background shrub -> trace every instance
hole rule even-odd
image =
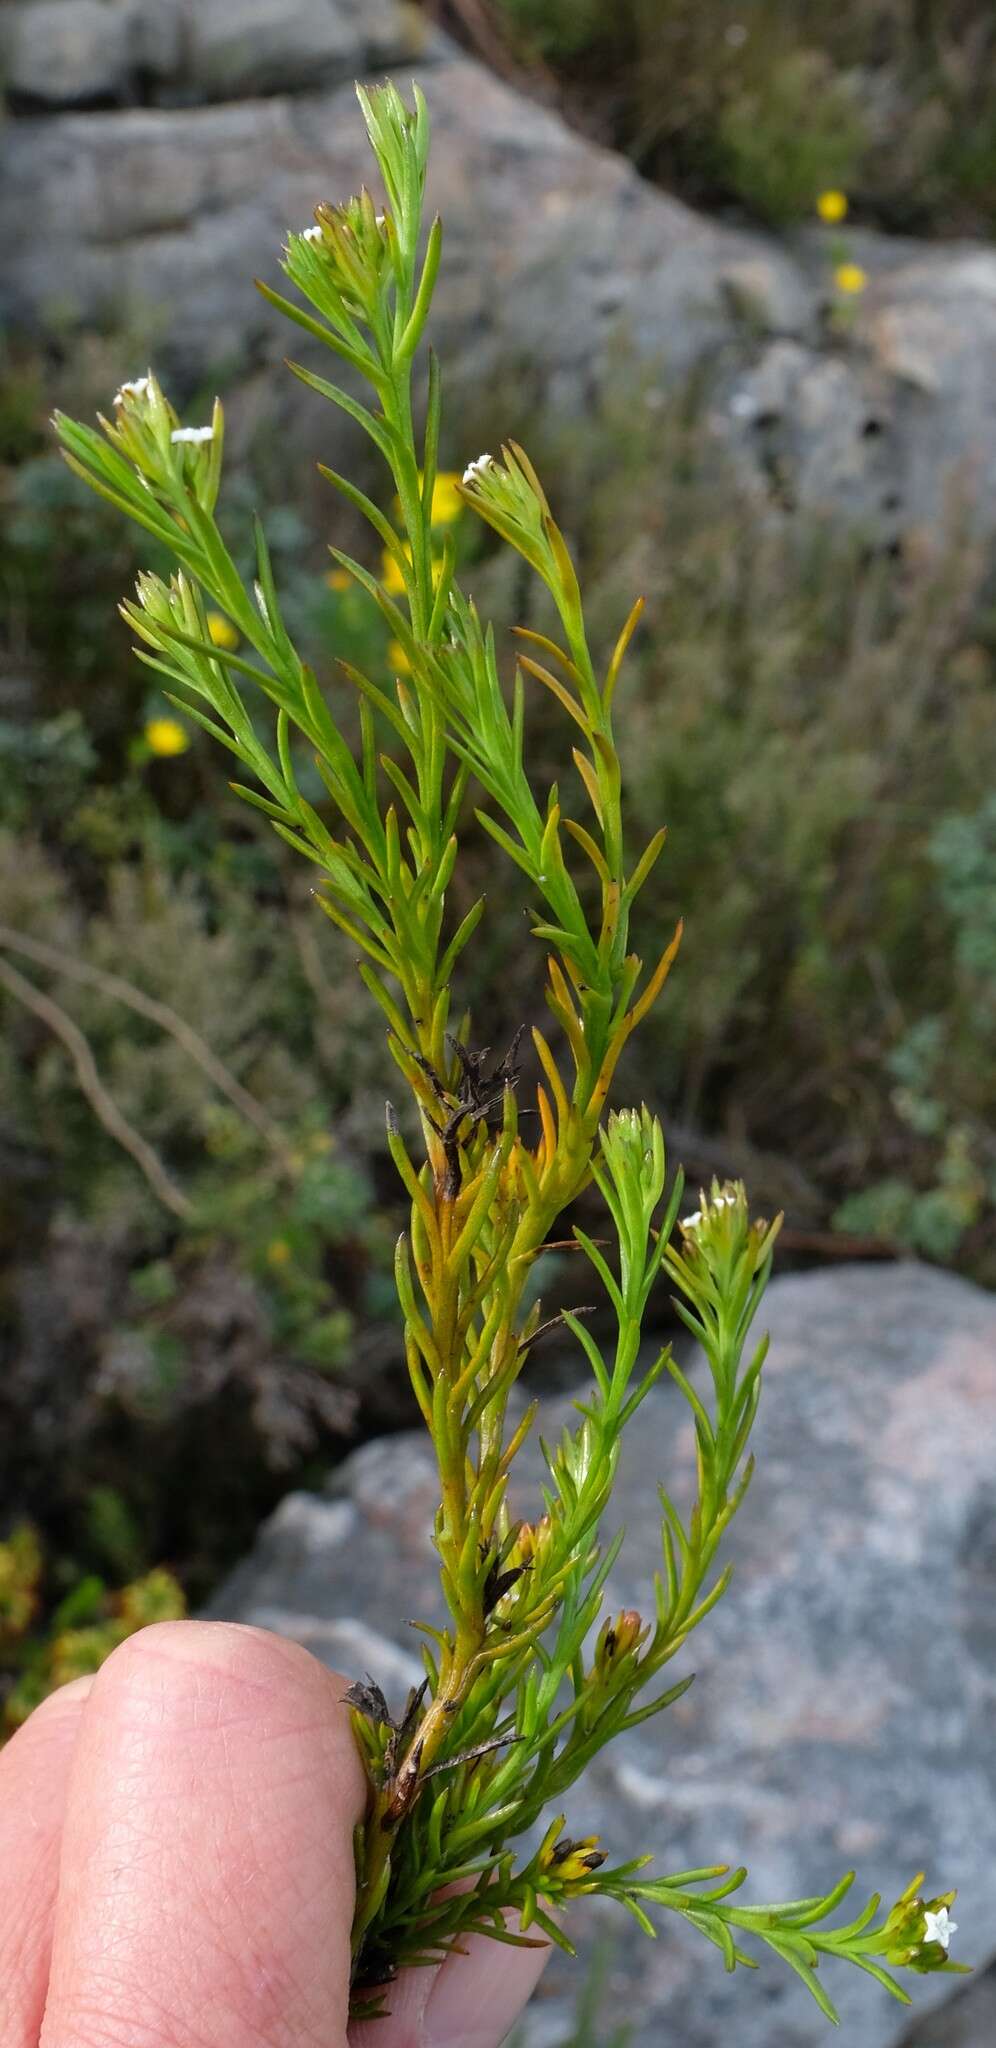
[[[148,1623],[181,1618],[185,1612],[184,1597],[175,1578],[159,1568],[114,1592],[95,1574],[80,1576],[71,1565],[46,1559],[36,1530],[27,1522],[18,1523],[0,1546],[0,1747],[41,1701],[60,1685],[96,1671],[117,1645]],[[107,1511],[120,1527],[123,1508],[108,1500]],[[46,1625],[38,1627],[48,1593],[50,1610]]]
[[[992,169],[996,147],[996,18],[986,0],[842,0],[832,10],[801,0],[575,0],[490,0],[490,16],[522,67],[543,70],[542,91],[558,90],[570,115],[607,141],[627,150],[644,171],[699,204],[742,207],[768,220],[803,218],[823,187],[846,184],[862,213],[882,227],[923,232],[984,232],[993,226],[996,198]]]

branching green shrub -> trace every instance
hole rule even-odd
[[[502,1941],[570,1944],[555,1910],[590,1892],[616,1898],[650,1932],[649,1908],[677,1911],[718,1947],[732,1970],[751,1937],[794,1968],[829,2018],[836,2015],[818,1969],[824,1955],[850,1961],[905,1999],[888,1966],[947,1971],[952,1892],[924,1902],[917,1879],[882,1919],[875,1899],[845,1927],[826,1924],[854,1880],[848,1875],[826,1896],[755,1908],[729,1903],[747,1873],[718,1867],[651,1878],[643,1856],[612,1867],[592,1836],[569,1837],[561,1805],[594,1755],[617,1734],[663,1711],[689,1687],[666,1668],[727,1587],[716,1554],[752,1476],[748,1447],[766,1347],[747,1342],[769,1274],[778,1224],[751,1218],[742,1184],[714,1185],[679,1225],[681,1175],[667,1185],[663,1130],[647,1108],[606,1112],[622,1049],[650,1012],[675,961],[680,926],[648,972],[629,935],[638,904],[664,846],[660,827],[639,851],[627,847],[616,693],[642,606],[633,606],[606,664],[593,658],[575,565],[530,460],[516,444],[468,463],[462,496],[547,588],[557,615],[555,635],[525,630],[509,702],[499,676],[495,635],[458,584],[451,537],[437,555],[433,530],[441,409],[440,367],[430,351],[424,393],[414,382],[442,247],[438,219],[421,242],[429,121],[420,95],[410,112],[391,86],[359,96],[387,196],[317,206],[314,224],[290,236],[284,267],[298,298],[264,295],[367,385],[368,402],[300,363],[295,374],[357,422],[384,458],[397,499],[394,519],[347,477],[324,473],[374,530],[385,556],[382,579],[339,548],[333,555],[378,609],[405,660],[395,690],[350,664],[361,712],[358,753],[347,744],[316,675],[290,638],[261,526],[253,588],[243,583],[214,516],[222,479],[223,408],[202,425],[183,424],[152,373],[124,384],[101,431],[58,417],[69,465],[176,557],[173,576],[143,573],[125,614],[178,711],[197,720],[239,763],[238,792],[315,868],[317,901],[361,956],[360,977],[383,1014],[409,1111],[387,1110],[387,1143],[411,1207],[395,1266],[411,1384],[439,1463],[436,1531],[446,1626],[423,1623],[425,1678],[398,1713],[370,1680],[350,1688],[354,1727],[370,1790],[357,1838],[352,1990],[358,2012],[383,2010],[397,1969],[439,1959],[473,1930]],[[453,925],[449,899],[469,784],[475,784],[480,825],[527,881],[562,1057],[535,1027],[536,1110],[523,1098],[521,1033],[496,1057],[452,1014],[452,973],[486,914],[482,896]],[[607,1353],[576,1313],[562,1318],[592,1369],[577,1425],[547,1450],[548,1482],[536,1521],[513,1524],[505,1501],[510,1468],[536,1413],[511,1422],[508,1401],[542,1323],[539,1302],[526,1307],[528,1279],[575,1197],[592,1182],[606,1207],[616,1255],[575,1226],[576,1253],[604,1285],[617,1330]],[[670,1372],[693,1412],[697,1450],[696,1497],[690,1513],[663,1493],[662,1559],[652,1615],[601,1613],[616,1546],[598,1547],[623,1432],[662,1373]],[[562,807],[556,782],[539,803],[526,772],[527,679],[550,693],[567,721],[585,822]],[[673,1286],[678,1314],[703,1347],[709,1376],[700,1393],[666,1348],[646,1367],[640,1330],[657,1276]],[[301,785],[305,761],[316,766],[331,805],[313,803]],[[239,651],[210,630],[215,607],[237,629]],[[554,1807],[538,1846],[515,1845]],[[595,878],[582,897],[579,863]]]

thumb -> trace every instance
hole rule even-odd
[[[274,2048],[345,2047],[353,1883],[352,1827],[362,1811],[364,1784],[342,1695],[343,1686],[301,1648],[264,1631],[223,1623],[193,1621],[156,1624],[124,1642],[98,1672],[84,1707],[67,1789],[50,1976],[39,2048],[116,2048],[122,2043],[199,2042],[210,2048],[245,2048],[250,2040]]]

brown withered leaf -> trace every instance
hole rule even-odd
[[[492,1566],[485,1579],[482,1594],[483,1614],[487,1617],[500,1600],[531,1567],[527,1565],[512,1567],[504,1571],[497,1570],[497,1560]]]
[[[395,1724],[383,1692],[368,1672],[365,1682],[354,1682],[342,1697],[342,1702],[352,1707],[373,1723],[394,1729]]]
[[[404,1747],[414,1731],[423,1702],[427,1693],[429,1681],[426,1677],[418,1687],[412,1687],[402,1717],[397,1727],[398,1743],[400,1749]]]

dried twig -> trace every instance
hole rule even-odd
[[[168,1005],[148,995],[121,977],[97,968],[41,941],[29,938],[0,923],[0,945],[55,971],[97,988],[155,1024],[173,1038],[239,1112],[251,1123],[288,1169],[291,1155],[283,1132],[254,1097],[241,1084],[196,1031]]]
[[[105,1130],[133,1159],[158,1198],[175,1216],[185,1219],[191,1214],[192,1205],[170,1176],[152,1147],[128,1122],[103,1085],[89,1044],[77,1024],[53,999],[39,990],[7,962],[0,958],[0,985],[17,1001],[42,1020],[61,1041],[72,1058],[80,1088]]]

